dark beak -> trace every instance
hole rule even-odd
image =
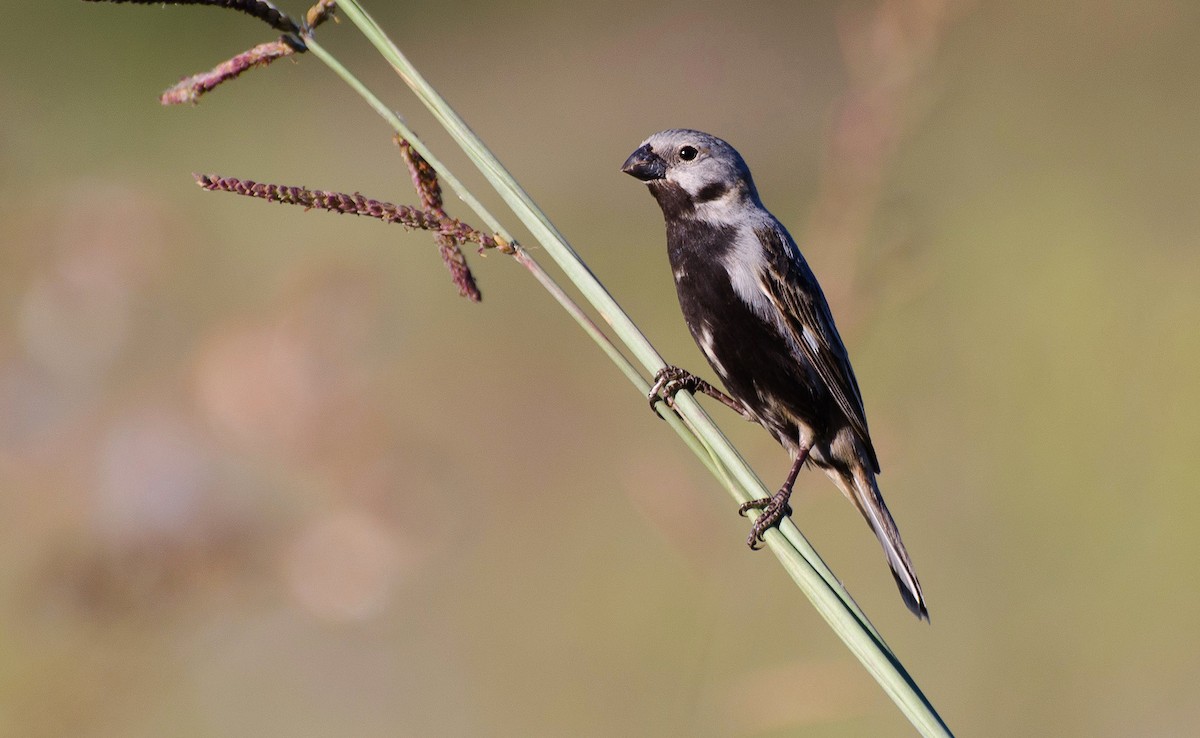
[[[630,155],[623,165],[621,171],[634,177],[644,182],[663,179],[666,173],[666,162],[653,151],[648,144],[642,146]]]

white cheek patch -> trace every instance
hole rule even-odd
[[[667,178],[676,184],[687,193],[695,205],[694,218],[714,223],[725,223],[734,222],[744,215],[745,204],[740,189],[734,184],[727,183],[730,175],[716,162],[710,160],[701,163],[697,166],[683,166],[672,169]],[[722,194],[713,198],[705,191],[715,188]]]
[[[669,169],[667,179],[678,185],[691,196],[695,197],[705,185],[714,179],[714,173],[710,168],[702,165],[710,162],[704,162],[699,165],[690,166],[684,165],[677,165]]]

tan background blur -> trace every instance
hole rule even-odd
[[[732,502],[593,346],[519,267],[500,255],[471,259],[485,296],[480,306],[456,297],[427,234],[199,191],[192,171],[367,193],[398,202],[416,202],[383,123],[312,57],[253,72],[192,108],[161,109],[155,97],[175,80],[276,35],[245,16],[213,9],[3,2],[0,109],[0,734],[15,736],[314,736],[909,735],[908,725],[767,554],[749,554]],[[617,169],[645,135],[668,126],[698,127],[728,138],[750,162],[767,205],[793,230],[826,287],[856,366],[885,472],[881,480],[927,590],[933,624],[918,624],[903,607],[869,530],[823,476],[803,475],[795,515],[959,735],[1176,736],[1200,723],[1200,594],[1196,571],[1200,276],[1200,7],[1188,0],[981,3],[963,0],[809,3],[369,3],[384,26],[514,172],[668,358],[705,369],[681,322],[665,261],[661,216],[645,189]],[[320,33],[466,176],[471,172],[349,23]],[[762,430],[713,410],[770,486],[782,479],[788,459]]]

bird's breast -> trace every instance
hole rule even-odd
[[[724,232],[694,227],[669,230],[669,254],[680,306],[690,333],[730,394],[748,407],[777,436],[793,434],[799,425],[812,426],[825,402],[813,369],[780,328],[780,318],[760,287],[763,254],[752,249],[753,244],[739,241],[739,231],[731,228]],[[686,233],[690,240],[677,240]]]

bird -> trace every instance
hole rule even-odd
[[[683,316],[691,335],[726,389],[727,395],[696,375],[669,364],[656,374],[649,404],[672,399],[682,389],[709,394],[766,429],[789,453],[793,462],[784,483],[773,496],[742,504],[739,513],[760,509],[746,543],[755,550],[767,531],[791,514],[789,500],[798,474],[806,462],[823,470],[860,512],[881,544],[906,606],[920,619],[928,621],[927,603],[909,555],[878,487],[879,461],[868,430],[862,396],[847,353],[819,283],[789,232],[763,205],[746,162],[734,147],[716,136],[692,129],[668,129],[651,135],[624,161],[622,171],[645,183],[663,211],[667,251]]]

